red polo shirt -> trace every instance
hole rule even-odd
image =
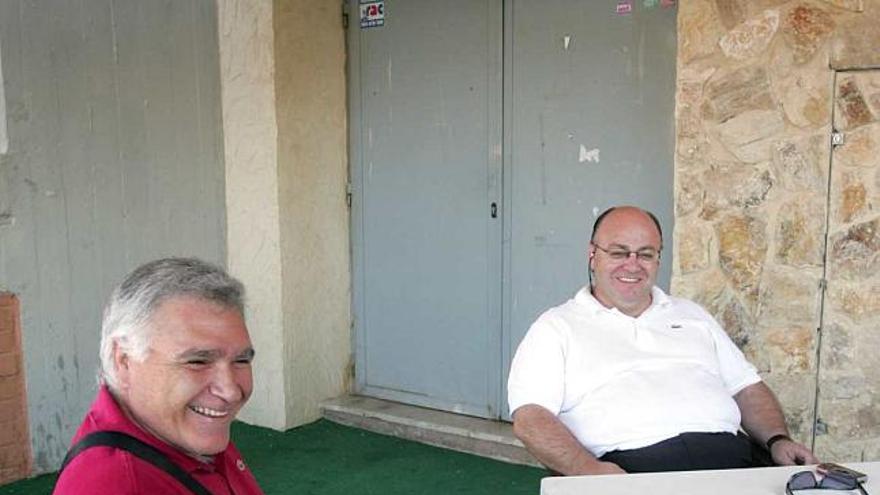
[[[91,408],[73,439],[72,445],[89,433],[105,430],[124,432],[135,437],[156,448],[215,495],[250,495],[263,493],[232,442],[210,463],[204,463],[165,443],[136,425],[125,415],[106,387],[102,386]],[[170,475],[158,468],[126,451],[107,446],[96,446],[85,450],[69,463],[57,481],[53,494],[72,495],[102,493],[111,493],[123,495],[148,494],[170,494],[191,495],[190,491]]]

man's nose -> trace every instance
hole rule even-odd
[[[230,403],[240,401],[243,396],[243,391],[235,369],[230,364],[221,364],[216,367],[211,386],[211,393],[221,398]]]
[[[631,266],[640,266],[637,252],[633,251],[632,251],[627,254],[626,260],[625,258],[624,263],[625,264]]]

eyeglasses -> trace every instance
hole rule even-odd
[[[624,261],[634,254],[639,261],[648,263],[659,259],[660,255],[660,251],[651,247],[642,248],[636,251],[632,251],[621,247],[617,247],[605,248],[594,242],[591,244],[608,255],[612,260],[619,261]]]
[[[786,484],[786,495],[793,495],[793,491],[813,489],[847,490],[858,489],[862,495],[869,495],[860,482],[853,478],[834,478],[827,475],[818,481],[812,471],[803,471],[793,474]]]

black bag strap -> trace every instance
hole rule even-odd
[[[135,456],[146,461],[169,474],[196,495],[211,495],[211,492],[156,448],[126,433],[115,431],[98,431],[87,435],[70,448],[59,471],[59,475],[70,462],[79,454],[89,448],[97,446],[109,446],[130,452]]]

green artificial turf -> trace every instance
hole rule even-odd
[[[538,494],[540,479],[548,474],[544,470],[509,464],[352,428],[322,420],[284,432],[237,423],[233,424],[233,439],[267,495],[278,494],[329,495],[380,494],[386,495],[401,494]],[[0,494],[49,494],[56,476],[50,474],[0,487]]]

